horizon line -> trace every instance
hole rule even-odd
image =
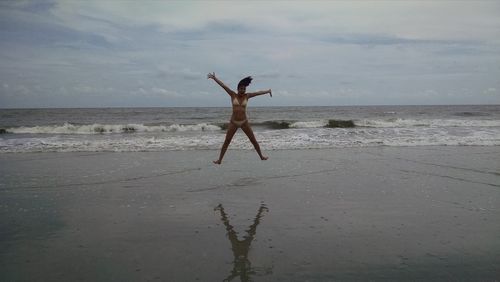
[[[46,107],[0,107],[0,110],[18,110],[41,109],[106,109],[129,108],[229,108],[229,106],[113,106],[91,107],[53,107],[50,106]],[[482,104],[381,104],[359,105],[354,104],[350,105],[310,105],[304,106],[300,105],[272,106],[254,106],[251,108],[269,108],[292,107],[369,107],[392,106],[500,106],[500,103],[496,104],[486,104],[480,103]]]

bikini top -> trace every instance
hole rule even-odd
[[[236,106],[240,106],[238,105],[245,106],[247,105],[247,101],[249,99],[247,99],[245,94],[245,98],[241,104],[240,103],[237,97],[235,96],[232,101],[233,105]]]

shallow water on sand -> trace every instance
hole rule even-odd
[[[391,147],[274,151],[267,162],[260,161],[254,151],[229,150],[222,166],[214,166],[211,161],[218,153],[214,151],[185,151],[113,153],[41,153],[0,155],[0,274],[3,281],[75,281],[146,281],[219,281],[232,278],[236,281],[296,281],[423,280],[430,281],[457,280],[495,280],[500,270],[500,246],[499,147]]]

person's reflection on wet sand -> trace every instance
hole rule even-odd
[[[268,212],[269,211],[265,204],[261,204],[253,223],[246,231],[247,234],[242,241],[237,238],[237,232],[234,231],[233,226],[229,223],[229,219],[224,210],[223,206],[220,204],[213,210],[220,211],[221,219],[226,228],[228,237],[231,243],[231,247],[234,257],[233,264],[233,268],[230,275],[222,281],[230,281],[239,275],[241,282],[251,281],[250,275],[257,274],[257,268],[251,266],[251,263],[248,258],[249,249],[256,233],[257,226],[260,222],[264,211]],[[265,271],[269,273],[271,271],[267,270]]]

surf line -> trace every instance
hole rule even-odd
[[[463,178],[456,177],[445,175],[437,174],[433,173],[423,172],[412,170],[404,170],[400,169],[399,171],[409,173],[419,174],[423,175],[434,176],[438,177],[447,178],[463,182],[465,182],[477,184],[481,184],[486,186],[490,186],[499,188],[500,186],[500,185],[484,182],[480,182],[467,179]]]
[[[233,182],[229,184],[219,185],[211,187],[198,189],[190,190],[185,191],[188,192],[202,192],[215,190],[224,188],[235,187],[245,187],[254,186],[259,182],[255,181],[251,181],[249,185],[245,185],[237,184],[240,182],[236,181],[238,182]],[[268,180],[282,178],[286,178],[297,177],[316,174],[320,174],[322,173],[335,171],[337,169],[333,168],[335,169],[330,169],[318,171],[313,171],[305,173],[299,174],[284,175],[272,176],[260,178],[262,180]],[[248,181],[248,178],[244,178],[242,179]]]
[[[53,185],[35,186],[30,186],[18,187],[7,189],[0,189],[0,191],[11,191],[21,189],[29,190],[30,189],[53,188],[69,187],[78,186],[96,185],[116,183],[124,182],[133,181],[150,178],[160,177],[170,175],[178,174],[188,172],[201,170],[201,168],[194,168],[192,169],[186,169],[178,171],[143,176],[132,177],[123,179],[116,179],[104,181],[92,182],[73,183]]]

